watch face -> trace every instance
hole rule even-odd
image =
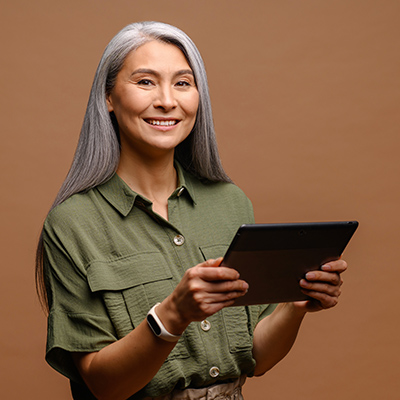
[[[150,314],[148,314],[147,317],[148,322],[150,325],[154,333],[158,336],[161,334],[161,330],[159,326],[152,315]]]

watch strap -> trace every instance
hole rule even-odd
[[[181,336],[182,335],[174,335],[169,332],[168,331],[164,326],[159,318],[156,313],[156,307],[161,303],[156,303],[150,310],[147,315],[147,321],[149,326],[155,335],[160,338],[166,341],[171,342],[177,342]]]

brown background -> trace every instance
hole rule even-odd
[[[224,165],[231,176],[253,201],[257,222],[313,221],[359,219],[360,227],[345,255],[350,267],[345,276],[344,292],[339,306],[333,310],[310,315],[305,320],[295,347],[287,358],[262,378],[248,380],[245,390],[248,400],[305,399],[399,399],[399,270],[398,259],[400,190],[399,186],[400,70],[400,2],[396,0],[307,0],[246,1],[222,0],[193,1],[73,0],[62,2],[51,0],[1,0],[1,47],[1,235],[2,255],[0,302],[1,306],[0,341],[0,390],[2,399],[70,399],[67,381],[44,363],[46,321],[36,298],[33,280],[33,259],[41,223],[69,167],[76,144],[94,72],[105,45],[125,24],[140,20],[159,20],[179,26],[193,38],[203,55],[208,71],[218,138]]]

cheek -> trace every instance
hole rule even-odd
[[[126,96],[121,96],[118,100],[118,106],[116,106],[114,111],[117,117],[124,119],[130,119],[136,117],[148,108],[150,102],[149,101],[148,96],[144,96],[139,94],[134,93],[128,93],[124,95]]]
[[[191,117],[191,118],[195,118],[196,117],[199,105],[199,97],[197,93],[194,95],[189,99],[187,103],[186,110],[187,115]]]

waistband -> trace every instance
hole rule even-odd
[[[147,398],[143,400],[243,400],[242,389],[247,376],[243,375],[232,382],[224,383],[218,383],[205,388],[195,389],[191,388],[182,390],[175,390],[167,395],[154,398]]]

